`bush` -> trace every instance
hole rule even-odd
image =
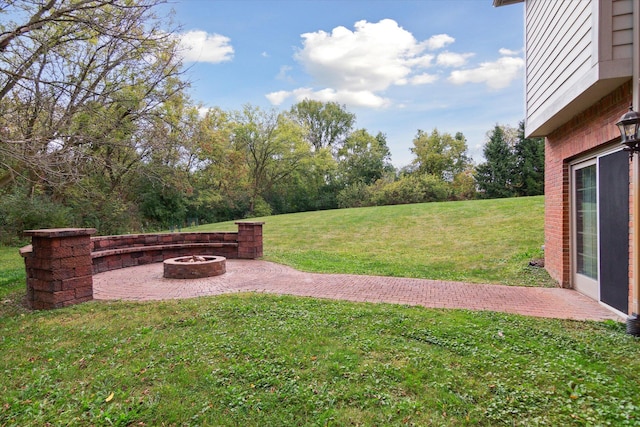
[[[77,198],[72,201],[74,211],[77,212],[79,225],[83,227],[93,228],[97,229],[98,234],[103,235],[123,234],[142,229],[141,225],[140,214],[136,205],[132,202],[127,201],[124,197],[110,196],[97,192],[96,193]]]
[[[361,182],[359,182],[348,186],[340,191],[337,196],[338,206],[340,208],[349,208],[371,206],[372,204],[372,186],[368,186]]]
[[[376,205],[390,205],[444,201],[448,199],[450,195],[450,185],[434,175],[407,175],[394,182],[387,184],[379,191],[373,195],[373,199]]]
[[[51,199],[48,195],[35,193],[30,195],[27,188],[14,188],[12,192],[4,194],[0,198],[0,242],[4,244],[16,244],[22,240],[22,231],[32,229],[70,227],[75,224],[71,208]]]
[[[246,218],[261,217],[268,216],[272,215],[272,209],[270,205],[261,197],[257,197],[254,203],[253,210],[247,214]]]
[[[473,174],[473,170],[467,170],[456,175],[452,183],[452,194],[451,196],[453,200],[466,200],[475,199],[477,196],[476,183]]]

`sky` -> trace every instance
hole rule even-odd
[[[516,127],[524,117],[524,100],[523,5],[519,4],[495,8],[489,0],[170,0],[180,37],[183,58],[191,84],[190,93],[192,100],[206,108],[219,107],[225,110],[241,110],[244,105],[249,104],[265,109],[289,110],[292,105],[306,98],[327,102],[337,102],[356,115],[355,129],[365,128],[370,134],[385,133],[394,166],[401,167],[410,164],[414,157],[410,150],[418,130],[455,134],[460,131],[466,137],[470,155],[476,163],[483,161],[482,149],[487,140],[487,134],[496,124]]]

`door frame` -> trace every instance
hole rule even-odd
[[[577,272],[578,258],[577,243],[578,239],[577,226],[577,215],[576,208],[577,204],[575,186],[575,172],[586,167],[595,166],[596,176],[596,201],[599,197],[598,172],[598,156],[594,155],[589,158],[574,162],[570,166],[570,215],[571,257],[571,282],[573,289],[594,299],[600,302],[600,286],[599,282],[600,270],[600,255],[599,234],[600,228],[598,210],[596,206],[597,263],[597,278],[592,278]]]
[[[600,267],[601,257],[600,234],[601,230],[600,221],[600,211],[599,207],[600,199],[600,170],[599,159],[622,150],[619,145],[610,145],[602,149],[591,152],[587,155],[575,159],[569,162],[569,203],[570,233],[570,281],[572,288],[596,300],[602,305],[624,317],[628,315],[601,301],[601,276]],[[597,255],[598,259],[597,266],[597,271],[598,279],[594,281],[586,276],[577,273],[577,231],[576,212],[575,171],[592,165],[596,165],[596,198],[598,205],[596,210],[597,214]]]

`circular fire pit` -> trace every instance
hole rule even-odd
[[[188,256],[168,259],[164,261],[164,278],[179,279],[187,279],[208,277],[220,275],[226,273],[226,258],[219,256],[199,255]]]

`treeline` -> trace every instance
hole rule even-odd
[[[158,1],[104,0],[74,2],[62,0],[46,4],[15,1],[0,9],[0,14],[18,6],[24,22],[0,21],[0,241],[10,242],[25,229],[48,227],[95,227],[102,234],[168,229],[187,225],[283,213],[349,207],[542,194],[544,159],[542,140],[524,138],[522,123],[518,129],[497,125],[489,134],[484,150],[485,164],[473,165],[464,135],[418,130],[413,140],[411,165],[397,171],[392,165],[385,133],[356,128],[356,117],[340,104],[304,100],[287,111],[265,110],[247,104],[241,111],[205,110],[188,99],[175,39],[161,27],[153,12]]]

